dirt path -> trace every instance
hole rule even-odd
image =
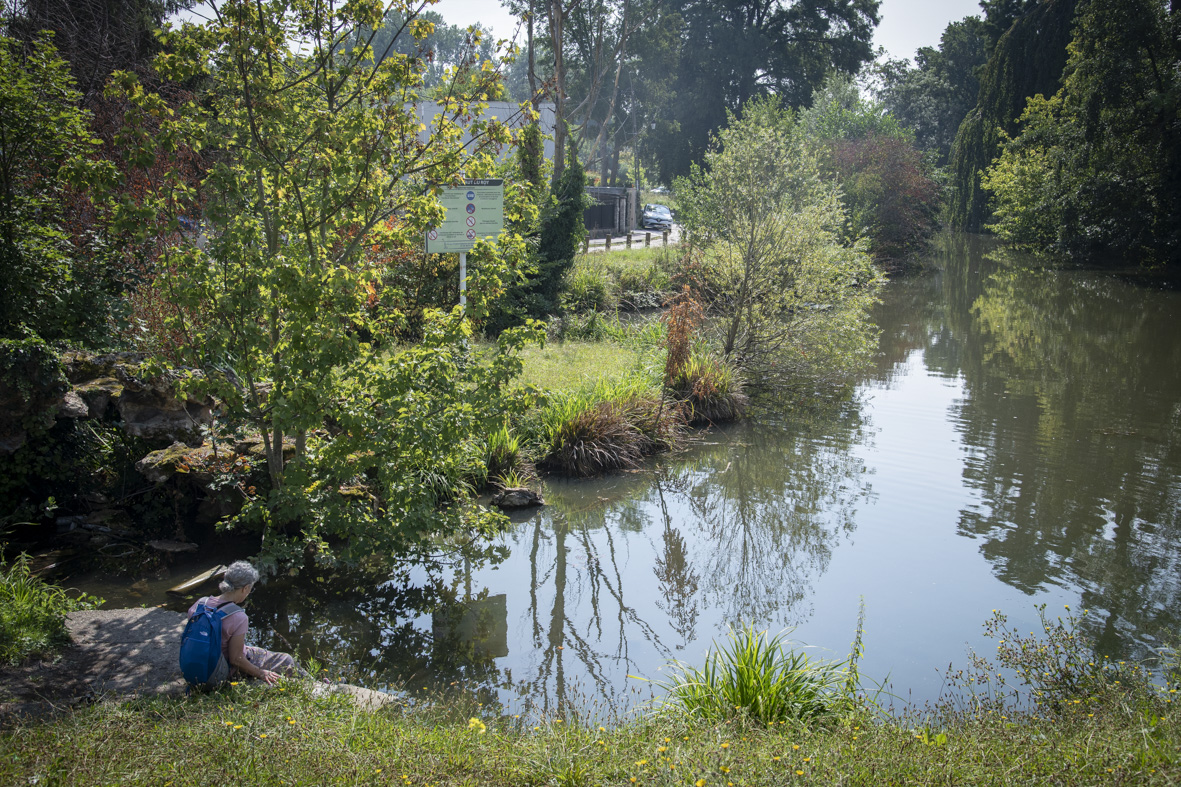
[[[0,727],[7,727],[17,718],[42,717],[104,696],[185,695],[185,684],[178,667],[178,650],[185,617],[180,613],[158,608],[87,610],[70,613],[66,621],[73,641],[56,660],[34,662],[20,667],[4,669],[0,675]],[[393,702],[393,696],[345,684],[338,684],[324,689],[349,693],[360,707],[374,708]]]

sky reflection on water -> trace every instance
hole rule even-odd
[[[628,675],[658,679],[671,658],[699,664],[706,649],[733,624],[785,630],[826,657],[846,656],[863,599],[866,611],[864,675],[890,681],[896,696],[921,702],[938,696],[948,664],[966,665],[968,650],[993,651],[981,628],[993,609],[1002,609],[1019,630],[1035,628],[1037,603],[1091,608],[1087,628],[1106,654],[1144,657],[1165,634],[1178,631],[1181,482],[1181,349],[1178,293],[1136,286],[1104,272],[1050,269],[989,246],[979,238],[949,237],[934,259],[941,272],[891,283],[876,314],[882,333],[878,363],[851,401],[820,411],[770,417],[707,433],[699,445],[640,472],[581,482],[547,481],[548,508],[516,522],[491,559],[408,569],[392,579],[382,570],[343,582],[306,575],[262,587],[253,612],[267,643],[290,641],[336,663],[352,664],[370,684],[478,686],[478,696],[511,712],[567,713],[569,707],[627,710],[645,697],[651,686]]]

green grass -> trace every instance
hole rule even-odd
[[[1138,665],[1105,664],[1077,632],[1076,619],[1043,620],[1042,634],[1017,637],[1000,614],[987,624],[989,635],[1004,639],[996,657],[1018,674],[1021,694],[1016,704],[1001,702],[1008,690],[891,714],[860,698],[855,657],[843,669],[824,665],[819,696],[836,697],[821,713],[762,714],[756,697],[771,694],[783,666],[800,661],[783,640],[748,631],[735,638],[720,671],[750,668],[766,678],[744,679],[737,710],[709,718],[655,706],[600,721],[568,716],[501,713],[484,694],[459,690],[444,700],[424,693],[375,711],[359,710],[342,696],[314,696],[308,683],[288,682],[275,689],[243,683],[181,699],[139,699],[124,703],[104,702],[67,711],[55,719],[11,722],[0,733],[0,784],[257,785],[283,784],[478,785],[785,785],[882,784],[1085,785],[1181,783],[1181,725],[1176,700],[1181,683],[1176,654],[1150,674]],[[1082,673],[1088,678],[1070,691],[1063,681]],[[861,653],[860,624],[852,655]],[[1041,701],[1049,687],[1055,689],[1052,701]]]
[[[310,696],[303,686],[288,684],[283,691],[243,685],[218,693],[179,700],[139,700],[120,705],[105,702],[71,711],[53,721],[17,723],[0,732],[0,784],[213,785],[217,784],[564,785],[1030,784],[1174,784],[1181,780],[1181,728],[1171,707],[1159,702],[1157,720],[1150,728],[1141,713],[1113,704],[1087,705],[1084,712],[1054,718],[999,714],[941,724],[902,719],[882,722],[855,711],[826,724],[808,726],[794,721],[765,725],[742,715],[720,724],[690,724],[670,716],[646,714],[603,726],[566,719],[501,717],[474,703],[419,703],[413,711],[400,708],[361,712],[339,698]]]
[[[581,388],[601,378],[619,379],[638,366],[641,354],[636,350],[613,342],[597,341],[567,341],[560,343],[548,343],[544,348],[528,347],[521,353],[524,367],[520,382],[533,385],[544,390],[567,390]]]
[[[15,664],[29,658],[49,656],[69,641],[64,618],[72,610],[92,608],[102,603],[101,599],[84,596],[76,598],[32,575],[25,554],[8,565],[0,561],[0,664]]]

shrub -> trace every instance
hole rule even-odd
[[[45,656],[68,643],[69,638],[65,623],[66,614],[72,611],[97,607],[103,600],[84,595],[76,599],[70,596],[62,589],[45,583],[31,574],[25,554],[10,564],[0,563],[0,664],[15,664],[34,656]]]
[[[676,663],[672,680],[656,684],[667,691],[664,707],[713,724],[742,714],[765,724],[790,720],[806,722],[837,713],[849,707],[849,670],[842,662],[815,660],[793,647],[783,635],[772,635],[745,625],[740,631],[730,631],[727,644],[710,648],[701,669]]]

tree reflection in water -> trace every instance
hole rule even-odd
[[[961,510],[958,532],[982,542],[981,551],[999,579],[1031,596],[1053,586],[1079,588],[1082,604],[1093,611],[1086,624],[1105,654],[1144,656],[1156,636],[1178,631],[1181,596],[1181,346],[1177,293],[1130,283],[1113,274],[1084,269],[1060,269],[970,237],[958,236],[938,259],[941,275],[899,285],[913,296],[894,299],[896,312],[878,314],[890,363],[897,363],[915,346],[921,347],[926,367],[963,380],[965,394],[951,415],[967,451],[962,477],[975,498]]]

